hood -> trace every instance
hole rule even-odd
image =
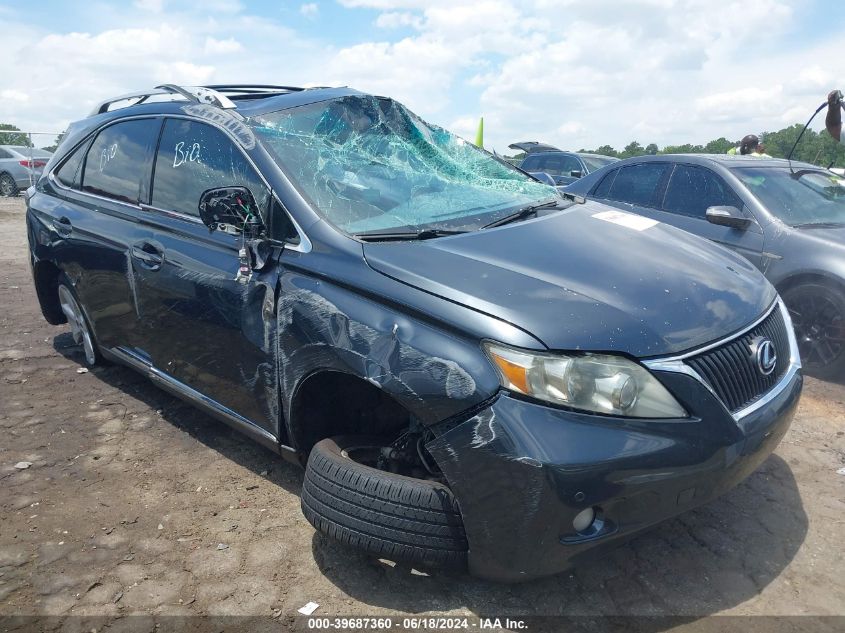
[[[814,242],[819,242],[836,246],[841,248],[845,247],[845,227],[832,227],[828,226],[815,228],[807,227],[791,227],[791,231],[796,232],[803,237]]]
[[[377,242],[364,244],[365,259],[373,269],[409,285],[504,320],[531,333],[550,349],[620,352],[639,357],[673,354],[720,339],[754,321],[775,300],[775,290],[750,263],[729,251],[678,229],[590,201],[540,218],[484,230],[421,242]]]

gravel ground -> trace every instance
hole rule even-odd
[[[315,615],[456,614],[487,616],[524,615],[687,615],[696,618],[712,614],[845,615],[845,526],[845,453],[845,387],[808,379],[798,415],[779,449],[748,480],[717,501],[664,524],[592,564],[550,578],[519,585],[496,585],[461,575],[427,575],[403,566],[392,566],[338,546],[316,534],[298,509],[302,471],[159,389],[129,369],[113,365],[80,374],[81,355],[64,326],[50,327],[40,315],[28,268],[22,200],[0,199],[0,520],[0,615],[119,616],[130,614],[231,614],[271,616],[285,623],[309,600],[320,604]],[[21,461],[32,462],[27,469],[14,468]]]

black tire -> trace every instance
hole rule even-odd
[[[0,174],[0,196],[9,197],[17,196],[19,192],[18,188],[13,178],[8,173]]]
[[[318,531],[343,543],[393,561],[417,564],[429,567],[460,569],[466,566],[467,546],[463,524],[457,501],[449,488],[437,482],[412,478],[376,469],[352,460],[348,455],[353,448],[383,446],[379,439],[356,436],[342,436],[322,440],[313,447],[308,460],[301,496],[302,513]]]
[[[782,295],[793,322],[802,362],[806,372],[811,375],[826,379],[837,379],[845,377],[845,292],[831,283],[813,282],[793,286],[785,290]]]

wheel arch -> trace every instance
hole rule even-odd
[[[58,293],[58,283],[62,270],[50,261],[38,260],[33,263],[33,275],[36,292],[43,316],[49,324],[56,325],[66,323],[67,319],[61,308]]]
[[[357,375],[335,369],[321,369],[312,372],[301,380],[294,391],[289,409],[288,428],[293,445],[305,459],[315,443],[323,439],[337,435],[355,434],[397,436],[409,426],[413,414],[385,389]]]
[[[845,293],[845,281],[835,276],[825,272],[819,271],[805,271],[793,274],[777,282],[775,286],[779,294],[781,294],[797,286],[809,283],[820,283],[832,286]]]

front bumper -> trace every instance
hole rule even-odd
[[[710,500],[742,481],[768,457],[786,432],[797,408],[803,380],[797,364],[769,394],[764,405],[736,420],[696,377],[672,371],[653,372],[696,417],[672,421],[607,418],[554,408],[503,394],[475,416],[439,436],[428,445],[459,501],[469,544],[469,570],[475,576],[502,581],[518,581],[556,573],[657,523]],[[593,506],[599,516],[591,533],[579,534],[571,525],[576,514]]]

